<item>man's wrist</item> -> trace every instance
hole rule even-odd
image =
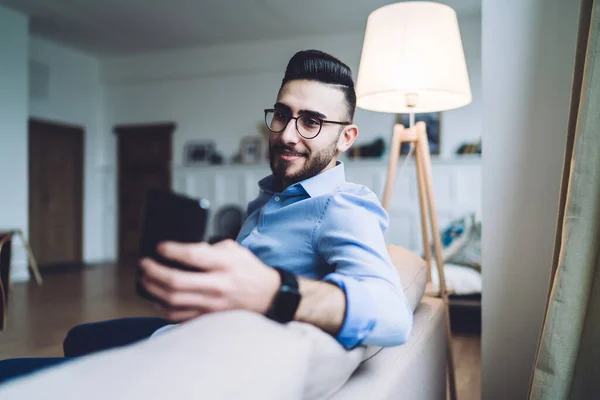
[[[268,312],[271,308],[276,298],[281,286],[281,279],[279,273],[275,269],[271,267],[267,267],[269,271],[266,288],[264,292],[265,298],[263,309],[261,311],[262,314],[266,316]]]
[[[312,324],[333,335],[337,335],[341,330],[345,321],[347,301],[345,291],[334,283],[326,281],[317,281],[305,278],[299,278],[299,282],[302,294],[302,303],[297,312],[295,318],[296,321]]]

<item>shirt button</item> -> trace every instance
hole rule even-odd
[[[279,198],[281,197],[277,196],[273,199],[277,202],[281,199]]]
[[[252,232],[253,233],[251,234],[258,235],[258,230],[257,229],[253,229]]]

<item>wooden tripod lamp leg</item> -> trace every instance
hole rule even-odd
[[[389,211],[396,169],[399,156],[401,143],[405,142],[414,143],[416,147],[415,152],[420,211],[425,259],[428,266],[428,281],[430,281],[431,271],[431,251],[429,237],[428,221],[431,223],[431,233],[433,237],[434,250],[439,280],[439,295],[443,300],[445,307],[448,361],[448,377],[450,396],[451,400],[456,400],[457,396],[456,391],[454,364],[448,302],[448,296],[443,268],[442,247],[434,200],[431,166],[431,161],[425,123],[419,121],[414,128],[406,128],[399,124],[395,125],[390,150],[390,156],[388,164],[387,175],[384,191],[382,204],[385,210]]]
[[[382,205],[385,210],[389,212],[389,205],[390,205],[396,170],[400,151],[400,147],[402,140],[402,134],[405,128],[400,124],[396,124],[394,127],[390,150],[386,179],[383,196]]]
[[[415,150],[415,160],[417,176],[417,183],[419,195],[419,203],[422,233],[422,239],[423,243],[424,255],[428,270],[427,271],[427,281],[431,282],[431,251],[429,237],[429,228],[428,224],[426,202],[427,204],[427,197],[425,189],[423,170],[423,158],[420,153],[417,146]]]
[[[421,162],[422,172],[423,178],[422,182],[424,185],[427,199],[427,203],[431,225],[434,247],[435,258],[439,277],[440,294],[447,300],[447,291],[443,267],[442,248],[434,199],[430,154],[429,149],[426,132],[426,127],[422,121],[417,124],[417,130],[419,138],[417,142],[418,156]]]
[[[448,295],[446,286],[442,253],[442,247],[434,199],[430,154],[426,131],[426,126],[422,121],[416,124],[418,138],[417,143],[417,148],[418,158],[421,164],[423,180],[419,183],[424,185],[427,198],[427,203],[431,225],[436,263],[439,277],[439,287],[440,295],[445,304],[446,311],[445,314],[446,321],[448,362],[448,377],[451,400],[456,400],[457,396],[452,346],[452,337],[450,323],[449,312]]]

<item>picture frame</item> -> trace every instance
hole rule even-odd
[[[433,155],[439,155],[441,147],[440,112],[432,112],[428,113],[415,113],[415,123],[422,121],[425,122],[430,152]],[[397,114],[396,123],[401,124],[405,127],[410,127],[410,116],[407,114]],[[400,155],[407,155],[409,151],[410,145],[407,143],[402,143],[400,151]]]
[[[240,161],[245,164],[251,164],[261,162],[263,158],[264,140],[261,136],[247,136],[242,139],[240,146]]]
[[[211,162],[212,157],[215,152],[215,142],[211,140],[206,140],[202,141],[190,141],[185,144],[184,149],[184,162],[186,166],[209,165]]]

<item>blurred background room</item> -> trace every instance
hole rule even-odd
[[[235,237],[246,212],[246,204],[258,195],[257,181],[270,173],[264,109],[273,106],[288,59],[298,50],[317,49],[330,53],[349,65],[357,81],[368,15],[391,0],[307,0],[155,1],[0,0],[0,231],[22,231],[34,254],[45,282],[39,287],[29,269],[27,247],[21,238],[13,235],[8,256],[11,286],[5,331],[0,336],[0,358],[61,355],[61,342],[67,330],[78,323],[126,316],[151,315],[155,312],[133,293],[133,266],[137,257],[141,227],[140,210],[146,189],[161,188],[211,201],[210,238]],[[519,141],[482,150],[484,115],[482,63],[490,65],[507,54],[495,53],[494,40],[502,34],[498,25],[490,25],[488,48],[483,40],[482,0],[442,0],[456,11],[472,99],[467,105],[451,110],[416,114],[416,121],[426,121],[435,200],[449,293],[458,394],[460,399],[481,398],[481,321],[482,269],[481,247],[483,178],[481,166],[491,150],[495,161],[506,156],[505,168],[528,168],[507,156],[505,150],[520,147]],[[354,147],[342,156],[348,181],[364,184],[382,199],[385,187],[394,124],[409,125],[409,114],[370,111],[358,106],[355,119],[361,133]],[[410,149],[402,145],[389,210],[390,224],[385,240],[424,256],[419,196],[414,157],[401,169]],[[564,53],[570,56],[576,32],[577,7],[563,7],[567,34],[563,40]],[[533,10],[490,5],[490,21],[497,9],[509,15],[527,12],[537,16],[544,7],[537,0]],[[551,71],[555,84],[569,90],[571,61],[561,70]],[[513,120],[496,121],[510,131]],[[520,34],[543,40],[523,27]],[[433,287],[438,278],[432,273]]]

